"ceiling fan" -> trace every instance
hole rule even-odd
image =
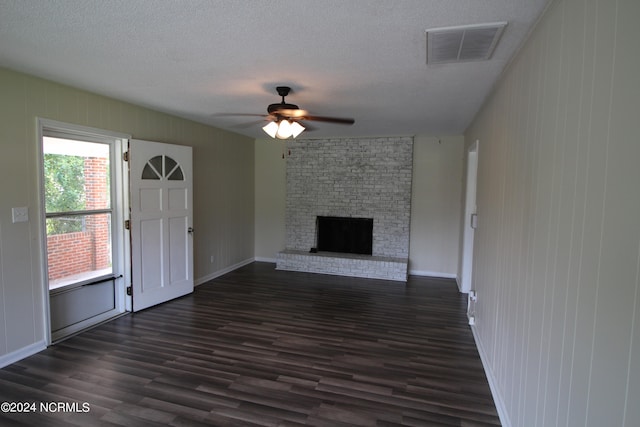
[[[301,109],[296,105],[287,103],[284,98],[289,95],[291,88],[286,86],[277,86],[276,91],[282,98],[280,103],[269,104],[267,111],[270,122],[262,129],[273,138],[283,139],[294,138],[298,136],[306,128],[299,122],[304,121],[317,121],[349,125],[356,121],[352,118],[346,118],[319,116],[309,114],[308,111]]]

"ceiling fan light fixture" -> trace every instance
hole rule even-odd
[[[295,121],[291,123],[291,127],[292,137],[295,138],[305,130],[305,127],[303,126],[299,123]]]
[[[278,123],[272,121],[262,128],[270,137],[275,138],[279,128]]]
[[[276,134],[276,137],[280,139],[287,139],[292,136],[292,134],[291,123],[287,120],[281,120],[278,126],[278,130]]]
[[[262,128],[270,137],[280,139],[287,139],[291,137],[295,138],[305,130],[305,127],[295,121],[285,120],[284,119],[277,121],[272,121]]]

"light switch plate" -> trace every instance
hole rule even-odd
[[[29,218],[28,213],[28,207],[15,207],[13,208],[12,209],[12,221],[13,223],[24,222],[28,222]]]

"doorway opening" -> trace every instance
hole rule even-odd
[[[127,136],[40,119],[41,175],[45,275],[49,320],[49,343],[58,341],[83,329],[108,320],[125,312],[125,284],[130,275],[129,252],[124,233],[125,184],[126,176],[123,172],[122,161],[123,146]]]
[[[460,275],[459,290],[463,293],[469,293],[472,287],[473,253],[475,229],[477,225],[476,202],[478,158],[478,149],[479,141],[475,141],[468,150],[467,155],[467,174],[466,179],[465,214],[463,222],[463,232],[462,253],[460,269]]]

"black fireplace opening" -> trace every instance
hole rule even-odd
[[[318,216],[316,221],[317,241],[317,250],[331,252],[372,255],[372,244],[373,222],[373,218],[335,217],[331,216]]]

